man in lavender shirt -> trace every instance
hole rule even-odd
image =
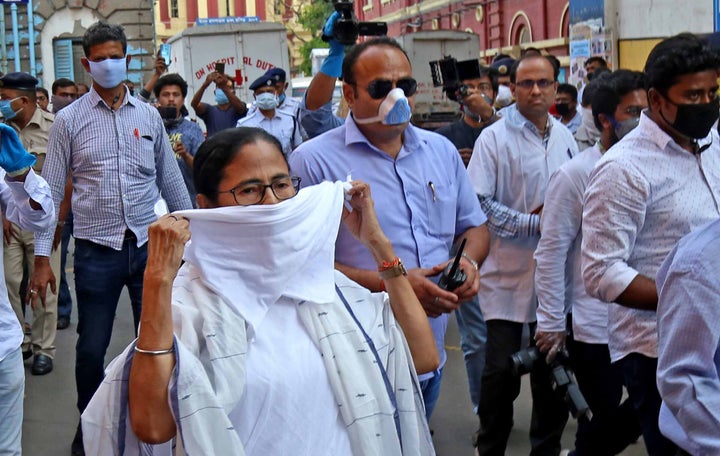
[[[348,51],[343,62],[343,91],[351,111],[344,125],[304,143],[289,157],[292,172],[301,177],[303,185],[311,185],[326,180],[362,179],[371,185],[379,221],[406,267],[411,284],[430,319],[441,361],[438,371],[419,376],[428,419],[438,398],[443,365],[445,361],[444,338],[449,313],[476,295],[479,282],[477,266],[487,256],[489,237],[485,224],[486,220],[455,147],[442,136],[419,129],[409,124],[417,83],[412,77],[411,65],[403,49],[391,38],[377,38],[358,45]],[[356,282],[373,291],[383,290],[383,285],[371,256],[346,230],[341,229],[336,244],[336,267]],[[461,265],[468,279],[452,293],[437,286],[437,277],[448,261],[448,253],[455,239],[467,238]]]

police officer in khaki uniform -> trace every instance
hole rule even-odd
[[[15,72],[7,74],[0,78],[0,111],[6,124],[11,126],[17,131],[23,146],[38,159],[33,167],[36,173],[40,174],[45,158],[49,133],[55,115],[37,108],[36,91],[37,79],[26,73]],[[24,264],[31,275],[34,262],[34,232],[24,230],[6,220],[3,213],[3,235],[5,246],[3,250],[5,279],[7,284],[9,299],[21,325],[24,325],[23,306],[26,301],[20,293]],[[57,294],[50,294],[44,309],[39,299],[28,296],[33,308],[33,321],[30,335],[26,334],[22,345],[23,357],[27,359],[35,354],[31,370],[32,375],[43,375],[52,371],[55,346],[57,315]],[[60,250],[55,243],[51,257],[51,264],[54,274],[59,278],[60,268]],[[56,233],[56,240],[60,241],[61,226],[63,222],[60,222]],[[64,220],[62,207],[59,220]]]

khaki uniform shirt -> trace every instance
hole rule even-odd
[[[7,123],[16,129],[23,145],[28,151],[36,157],[36,162],[33,168],[36,173],[40,175],[44,163],[47,150],[49,132],[54,121],[54,114],[46,112],[39,108],[37,108],[27,125],[21,130],[12,120]]]

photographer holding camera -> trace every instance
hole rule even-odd
[[[480,67],[478,61],[474,59],[474,65],[467,65],[468,71],[463,74],[459,74],[461,85],[455,94],[448,94],[450,98],[461,104],[463,111],[463,116],[460,120],[439,129],[435,132],[448,138],[457,148],[466,167],[469,162],[475,142],[484,128],[496,121],[498,117],[493,106],[493,101],[497,95],[498,87],[497,77],[493,71],[488,68]],[[460,68],[466,67],[460,65],[466,62],[457,62]],[[466,61],[471,64],[473,61]]]
[[[324,60],[319,72],[314,76],[301,102],[299,112],[301,125],[307,134],[308,138],[313,138],[329,130],[344,124],[344,119],[334,115],[332,111],[332,98],[337,79],[342,76],[342,64],[345,52],[345,45],[333,38],[335,25],[341,16],[336,10],[327,20],[323,29],[323,36],[328,38],[330,48],[328,56]]]
[[[574,450],[578,456],[601,456],[618,454],[628,445],[637,440],[640,434],[639,422],[630,400],[621,403],[623,392],[622,374],[618,366],[611,365],[608,346],[607,305],[595,298],[588,296],[583,283],[580,262],[581,228],[583,196],[591,172],[606,150],[618,142],[638,124],[641,111],[647,107],[644,73],[622,70],[596,79],[593,83],[592,113],[602,136],[599,142],[559,168],[549,180],[541,225],[542,235],[535,253],[536,267],[535,282],[538,299],[538,326],[535,338],[538,347],[551,361],[564,345],[566,336],[566,312],[572,308],[573,340],[567,344],[579,385],[593,412],[592,420],[579,419]]]
[[[342,67],[346,46],[351,46],[355,44],[359,36],[385,36],[387,32],[387,24],[383,22],[359,22],[355,14],[352,0],[325,0],[332,1],[335,11],[325,22],[322,39],[329,43],[329,54],[325,59],[319,71],[313,78],[300,105],[300,122],[308,138],[312,138],[334,128],[344,124],[345,119],[332,114],[332,98],[336,82],[342,75]]]

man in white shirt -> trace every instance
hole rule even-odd
[[[681,238],[692,230],[720,216],[720,139],[713,126],[718,119],[717,76],[720,60],[698,36],[683,34],[663,40],[651,52],[646,63],[649,109],[643,113],[638,127],[603,156],[592,173],[585,197],[582,230],[582,265],[584,282],[589,295],[609,303],[608,331],[611,361],[621,366],[626,388],[639,416],[645,444],[650,455],[673,455],[677,451],[674,445],[660,434],[658,420],[661,401],[656,384],[657,356],[657,292],[655,276],[663,260]]]
[[[520,378],[511,373],[510,355],[521,349],[523,325],[529,324],[534,331],[536,299],[533,283],[534,265],[532,256],[540,236],[539,224],[547,182],[551,173],[577,153],[577,146],[570,132],[547,112],[554,99],[557,86],[553,64],[545,57],[534,55],[521,58],[511,70],[511,84],[517,104],[505,108],[503,117],[481,133],[476,143],[468,167],[468,172],[483,209],[487,215],[491,237],[490,252],[480,270],[479,302],[488,328],[485,370],[483,374],[479,406],[480,428],[477,438],[477,450],[480,455],[503,455],[513,423],[513,402],[520,392]],[[533,391],[533,416],[531,428],[532,455],[557,455],[560,450],[560,439],[567,417],[567,409],[550,387],[548,369],[539,367],[530,374]]]
[[[541,226],[542,235],[535,253],[536,266],[535,283],[538,300],[536,341],[538,348],[552,358],[565,345],[566,331],[566,311],[572,311],[573,340],[568,341],[568,347],[579,386],[593,413],[592,419],[579,418],[575,446],[577,455],[612,455],[620,453],[627,445],[636,441],[640,434],[640,427],[631,401],[627,400],[621,404],[623,389],[622,375],[618,367],[611,365],[608,347],[607,324],[607,305],[587,295],[582,279],[580,262],[581,226],[583,197],[591,172],[603,153],[636,127],[642,110],[648,107],[643,73],[626,70],[619,70],[608,77],[596,80],[592,103],[594,120],[602,135],[600,141],[560,167],[551,177],[547,188]]]
[[[0,205],[6,217],[26,230],[37,231],[53,228],[55,219],[55,211],[49,187],[43,179],[35,174],[31,167],[36,162],[36,158],[25,150],[14,128],[0,123]],[[23,332],[9,301],[4,275],[0,275],[0,424],[0,455],[20,455],[22,451],[21,442],[25,377],[21,348]],[[36,299],[38,294],[32,290],[28,293],[34,307],[42,305]],[[2,260],[2,245],[0,245],[0,263]],[[5,113],[9,103],[5,102]]]

